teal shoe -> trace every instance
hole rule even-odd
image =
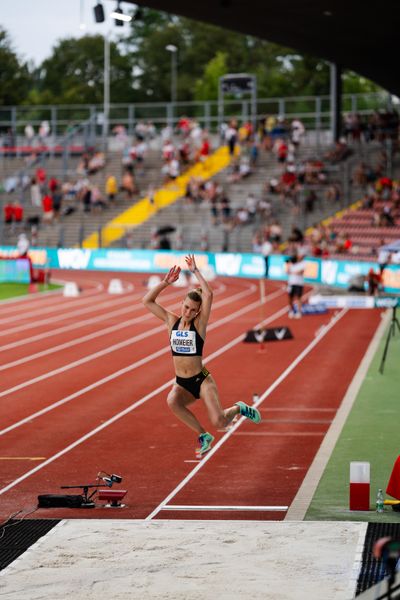
[[[257,408],[253,407],[252,407],[241,401],[240,401],[235,404],[240,407],[240,414],[245,417],[257,424],[261,422],[261,415]]]
[[[214,436],[213,436],[209,433],[204,433],[199,436],[198,441],[199,445],[196,449],[196,455],[197,457],[201,457],[208,452],[211,448],[212,443],[214,440]]]

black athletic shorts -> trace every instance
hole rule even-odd
[[[291,285],[290,287],[289,285],[288,293],[291,299],[292,298],[294,297],[301,298],[303,294],[303,286],[299,285]]]
[[[202,383],[210,373],[204,366],[202,371],[196,375],[192,377],[186,378],[176,376],[176,383],[182,387],[193,395],[195,399],[200,399],[200,388]]]

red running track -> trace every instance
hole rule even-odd
[[[76,281],[83,291],[78,298],[64,298],[59,292],[1,304],[0,310],[0,516],[3,520],[20,509],[23,514],[36,508],[38,494],[61,494],[60,485],[81,485],[94,482],[99,470],[124,476],[120,487],[128,490],[123,509],[106,509],[97,504],[95,509],[37,509],[34,518],[235,519],[282,520],[292,502],[380,322],[380,311],[342,311],[288,321],[285,290],[281,282],[268,282],[265,304],[261,308],[257,281],[221,278],[214,281],[215,298],[205,349],[205,362],[218,383],[222,403],[225,407],[239,400],[251,401],[253,392],[266,396],[260,406],[264,421],[258,426],[242,419],[227,432],[216,432],[215,449],[201,462],[195,461],[196,436],[170,413],[165,400],[174,376],[165,326],[145,310],[140,301],[145,292],[145,276],[134,274],[59,272],[59,278]],[[271,326],[289,325],[295,339],[265,344],[263,353],[257,344],[243,344],[244,333],[262,321]],[[185,290],[170,287],[161,297],[164,304],[177,312]],[[113,276],[123,280],[124,294],[108,295],[107,286]],[[208,428],[206,412],[200,401],[194,407]]]

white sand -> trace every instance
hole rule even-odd
[[[222,521],[182,521],[73,520],[62,522],[0,574],[0,599],[15,600],[65,600],[69,598],[76,600],[133,600],[192,600],[206,599],[277,600],[348,600],[352,598],[359,567],[360,551],[365,537],[366,523],[355,523]]]

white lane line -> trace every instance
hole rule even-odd
[[[10,362],[0,366],[0,371],[15,367],[45,356],[49,355],[100,337],[109,333],[113,333],[120,330],[153,318],[153,316],[147,312],[144,316],[140,316],[115,325],[107,327],[73,340],[48,348],[44,350]],[[218,308],[239,299],[251,294],[255,290],[249,289],[240,292],[226,299],[218,301],[214,304],[214,308]],[[139,304],[128,309],[130,310],[135,311],[140,309],[143,305]],[[169,310],[180,305],[177,304],[168,307]],[[148,333],[158,331],[161,329],[153,330]],[[169,297],[164,297],[168,302]],[[176,296],[176,294],[171,294],[171,296]],[[166,328],[163,325],[162,329]]]
[[[164,324],[144,332],[121,342],[114,344],[94,353],[60,367],[47,372],[43,374],[0,392],[0,398],[9,395],[34,384],[57,375],[63,373],[76,367],[134,344],[140,340],[148,338],[150,334],[158,333],[166,329]],[[219,301],[220,306],[232,302],[232,297]],[[143,321],[152,318],[151,314],[146,313],[139,321]],[[227,320],[225,319],[217,321],[218,324]],[[213,324],[208,327],[211,329]],[[253,304],[257,305],[257,301]],[[252,293],[250,290],[248,294]]]
[[[54,403],[32,414],[0,431],[0,436],[7,433],[60,406],[80,396],[139,367],[148,364],[149,361],[157,358],[170,351],[170,347],[167,346],[152,354],[146,356],[142,359],[101,379]],[[236,316],[239,316],[253,309],[254,305],[249,305],[224,318],[217,321],[209,325],[208,329],[211,330],[221,326]],[[244,334],[241,334],[205,359],[204,362],[206,364],[210,361],[240,342],[244,338]],[[287,308],[285,307],[265,320],[265,324],[287,312]],[[166,328],[162,324],[161,329]]]
[[[65,297],[57,298],[57,302],[54,301],[49,303],[42,303],[39,308],[29,311],[25,310],[29,307],[23,306],[24,310],[16,312],[6,318],[0,318],[0,324],[2,325],[15,322],[15,319],[19,317],[25,319],[38,316],[42,316],[44,311],[46,314],[69,308],[71,306],[83,306],[90,303],[93,304],[94,296],[101,296],[108,297],[104,291],[101,292],[95,291],[88,292],[84,297],[72,300],[68,299],[62,302],[59,301],[64,299]],[[55,290],[60,294],[63,290]]]
[[[235,506],[223,505],[218,505],[214,506],[210,505],[165,505],[161,510],[178,511],[266,511],[270,512],[277,511],[286,511],[288,508],[288,506],[251,506],[239,505]]]
[[[25,338],[0,346],[0,353],[16,347],[23,346],[31,342],[40,340],[48,337],[52,337],[56,334],[81,328],[82,326],[105,320],[106,319],[135,311],[142,307],[141,303],[135,308],[133,303],[143,297],[143,293],[141,292],[127,298],[125,297],[125,303],[129,300],[130,304],[126,307],[90,318],[82,321],[78,321],[68,325],[41,333],[27,338]],[[175,289],[175,291],[164,298],[168,299],[181,296],[182,290]],[[225,284],[220,284],[216,291],[216,295],[222,293],[226,288]],[[72,316],[72,313],[66,313],[65,318]],[[93,312],[97,311],[98,305],[92,309]],[[27,328],[31,328],[32,326],[28,324]],[[51,321],[58,321],[58,318]],[[91,312],[87,310],[84,312]],[[116,302],[114,302],[115,307]]]
[[[122,411],[118,413],[109,419],[45,461],[18,478],[0,490],[0,496],[43,468],[56,460],[109,426],[169,387],[176,381],[174,377]],[[71,399],[101,385],[107,381],[110,381],[121,374],[128,372],[132,368],[126,368],[91,385],[77,393],[54,404],[8,428],[0,433],[1,435],[27,422],[31,422],[35,418],[63,404]],[[224,353],[244,339],[245,334],[241,334],[220,348],[203,361],[207,364]],[[279,310],[256,326],[265,325],[287,312],[287,307]],[[160,356],[166,352],[170,351],[170,347],[160,350],[157,354]],[[249,307],[245,307],[238,312],[246,313],[249,309]],[[221,320],[225,322],[231,319],[231,315],[226,318]],[[142,362],[145,364],[148,360],[147,356]],[[205,457],[202,462],[206,461],[208,457]]]
[[[127,304],[131,300],[129,296],[125,296],[121,299],[116,299],[94,304],[93,298],[89,299],[90,306],[81,309],[68,312],[63,312],[60,314],[45,319],[37,320],[33,322],[6,329],[0,332],[0,336],[4,337],[4,336],[24,331],[35,328],[39,328],[44,325],[55,323],[85,314],[102,309],[106,309],[121,304]],[[62,310],[63,306],[57,308]],[[43,314],[42,309],[39,314]],[[103,314],[103,318],[108,315]]]
[[[169,504],[170,500],[176,496],[180,490],[184,488],[187,484],[197,473],[200,469],[204,467],[207,463],[218,450],[236,431],[244,421],[245,417],[241,417],[231,428],[213,447],[202,460],[176,487],[145,519],[147,521],[153,519],[165,505]],[[264,399],[268,397],[295,368],[314,348],[341,318],[346,314],[348,309],[342,309],[330,322],[323,331],[322,330],[303,351],[299,355],[291,364],[260,397],[254,405],[258,407]]]
[[[138,294],[131,297],[132,305],[109,312],[105,315],[103,314],[84,320],[80,320],[71,324],[67,325],[25,338],[0,346],[0,353],[21,346],[25,346],[32,342],[39,341],[48,337],[53,337],[56,335],[77,329],[80,329],[85,326],[104,321],[130,312],[134,312],[141,308],[141,304],[134,305],[134,301],[139,300],[142,296],[142,294]],[[167,301],[178,296],[180,292],[176,292],[167,296]]]

